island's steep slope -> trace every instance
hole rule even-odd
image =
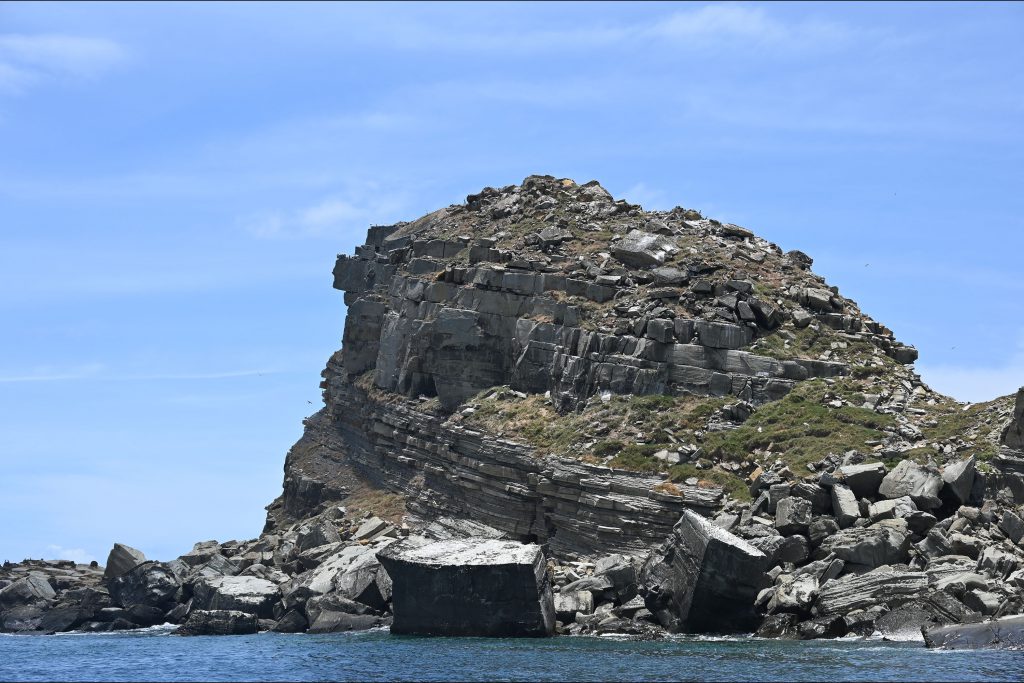
[[[293,522],[327,502],[344,499],[340,473],[405,498],[414,519],[461,518],[482,522],[514,537],[544,541],[556,552],[643,551],[667,536],[685,507],[709,512],[750,497],[748,477],[758,468],[784,464],[797,478],[832,463],[879,459],[892,465],[905,458],[927,464],[974,456],[983,464],[994,458],[1011,409],[1008,398],[968,408],[930,390],[911,369],[917,353],[811,270],[812,259],[799,251],[785,252],[744,228],[708,219],[689,209],[653,213],[612,197],[598,184],[533,175],[517,186],[485,190],[415,221],[370,228],[366,244],[338,258],[333,281],[349,305],[342,346],[323,371],[325,409],[307,421],[307,433],[288,457],[284,495],[269,508],[268,530]],[[989,478],[996,491],[1008,485],[998,471]]]
[[[175,622],[184,634],[274,631],[319,633],[379,627],[394,618],[396,629],[427,633],[622,634],[652,638],[665,631],[753,630],[766,637],[822,638],[854,634],[918,634],[921,628],[1024,613],[1024,394],[968,406],[931,391],[912,370],[917,353],[812,272],[809,256],[783,251],[744,228],[704,218],[690,209],[650,212],[613,198],[599,185],[532,175],[519,186],[489,189],[413,222],[373,228],[354,256],[340,256],[333,274],[348,307],[342,345],[323,371],[324,407],[305,421],[305,432],[286,457],[283,494],[269,506],[264,534],[250,541],[203,542],[168,563],[116,543],[105,568],[33,560],[0,567],[0,632],[109,631]],[[452,608],[444,598],[452,585],[473,593],[472,605]],[[950,641],[944,630],[929,642]]]

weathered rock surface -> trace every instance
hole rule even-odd
[[[1011,422],[1008,424],[1002,435],[1002,444],[1011,449],[1024,450],[1024,386],[1016,393],[1015,405]]]
[[[180,587],[180,581],[173,571],[164,563],[147,561],[120,575],[107,580],[107,587],[115,604],[127,608],[138,605],[170,609],[174,604],[176,594]]]
[[[408,543],[394,544],[379,552],[377,556],[391,578],[393,586],[393,633],[434,635],[514,637],[551,635],[554,629],[555,609],[544,556],[538,546],[498,540],[478,541],[442,541],[419,546]]]
[[[194,608],[198,610],[215,611],[236,611],[255,615],[260,618],[272,618],[274,605],[280,594],[277,585],[267,580],[249,576],[222,576],[200,580],[194,585],[193,592]]]
[[[921,630],[927,647],[949,649],[966,649],[985,648],[1018,649],[1024,648],[1024,616],[1014,616],[986,622],[936,627]]]
[[[917,464],[909,460],[902,460],[895,469],[884,477],[878,492],[883,496],[891,499],[908,496],[922,509],[932,509],[941,506],[939,494],[943,484],[943,480],[939,472]]]
[[[654,552],[643,568],[640,579],[644,588],[647,607],[668,630],[675,631],[736,631],[751,630],[756,621],[753,606],[754,599],[766,583],[767,558],[765,554],[742,539],[716,526],[692,511],[686,511],[673,530],[673,534],[663,546]]]
[[[922,596],[928,587],[928,575],[920,572],[898,572],[887,565],[859,575],[851,574],[829,582],[821,588],[816,606],[818,612],[825,615],[834,614],[846,614],[859,609],[866,609],[882,604],[891,608],[903,603]]]
[[[239,611],[225,610],[196,610],[189,615],[188,620],[175,633],[179,635],[197,636],[202,635],[236,635],[253,634],[258,631],[258,618],[253,614]]]
[[[880,523],[869,527],[851,528],[845,529],[824,540],[820,546],[824,551],[833,553],[848,564],[870,569],[886,565],[907,562],[910,545],[910,540],[904,525],[900,526]]]
[[[122,575],[146,561],[146,557],[142,552],[123,544],[115,543],[108,556],[105,570],[103,575],[105,579],[111,579]]]

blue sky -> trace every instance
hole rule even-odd
[[[917,367],[929,384],[966,402],[990,399],[1024,384],[1023,167],[1024,157],[1024,4],[335,4],[0,4],[0,494],[0,560],[60,556],[103,561],[113,541],[129,543],[160,559],[175,557],[200,539],[252,538],[261,530],[265,505],[278,494],[285,452],[301,433],[301,419],[319,407],[319,371],[340,342],[345,309],[329,275],[336,255],[361,243],[367,225],[414,218],[487,186],[511,184],[534,172],[601,182],[614,194],[656,209],[682,205],[753,229],[786,249],[798,248],[815,257],[815,269],[922,353]]]

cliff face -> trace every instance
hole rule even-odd
[[[556,553],[641,552],[666,537],[686,506],[710,513],[746,495],[747,474],[779,457],[799,474],[812,472],[818,459],[831,454],[946,461],[955,454],[989,457],[996,449],[1006,402],[972,408],[970,430],[957,429],[962,407],[926,388],[909,366],[918,354],[812,272],[810,256],[782,250],[741,227],[710,220],[689,209],[653,213],[613,198],[600,185],[532,175],[519,186],[485,190],[415,221],[370,228],[366,244],[338,258],[333,278],[348,307],[342,346],[323,372],[325,409],[307,421],[307,433],[288,457],[284,495],[269,508],[268,531],[346,497],[346,477],[403,497],[414,522],[445,517],[478,521],[516,538],[546,541]],[[773,441],[779,423],[790,420],[794,427]]]

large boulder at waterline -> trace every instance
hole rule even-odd
[[[418,546],[408,541],[394,544],[376,554],[392,581],[392,633],[459,636],[548,636],[554,631],[555,609],[544,556],[539,546],[500,540],[447,540]]]

